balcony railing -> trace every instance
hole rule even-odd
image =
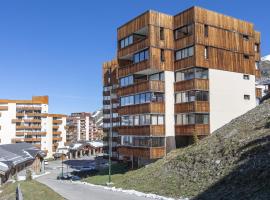
[[[118,131],[119,135],[128,135],[145,136],[164,136],[165,134],[165,126],[163,125],[145,125],[143,126],[122,126],[118,128]]]
[[[209,102],[207,101],[193,101],[195,102],[191,102],[179,103],[175,104],[175,113],[179,113],[196,112],[208,112],[210,111],[209,106]]]
[[[125,106],[118,108],[118,114],[121,115],[135,114],[152,113],[164,113],[165,111],[165,107],[164,102],[150,102],[152,103],[139,104],[127,106]]]
[[[141,157],[148,159],[155,159],[160,158],[164,156],[166,151],[165,152],[165,147],[155,147],[147,148],[129,147],[118,147],[117,150],[120,155],[130,156]]]
[[[175,135],[178,136],[191,136],[195,135],[202,136],[209,135],[210,133],[210,131],[209,124],[193,124],[191,125],[175,125]]]
[[[164,81],[151,80],[147,80],[147,81],[140,82],[126,87],[119,88],[118,91],[118,96],[123,96],[125,95],[137,93],[149,91],[158,92],[164,92],[165,90],[165,85]]]

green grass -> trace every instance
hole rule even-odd
[[[32,180],[33,181],[25,181],[7,184],[0,188],[1,191],[2,189],[2,193],[0,193],[0,200],[14,200],[16,196],[16,188],[18,183],[20,183],[20,186],[23,194],[24,200],[63,200],[65,199],[51,189],[44,185],[36,181]]]
[[[96,175],[87,177],[88,178],[83,179],[83,181],[94,184],[101,185],[106,185],[107,181],[108,183],[109,178],[108,174],[109,170],[110,169],[106,168],[97,173]],[[117,181],[118,181],[122,178],[123,174],[125,174],[128,170],[128,168],[126,164],[120,163],[116,163],[118,164],[112,164],[111,172],[112,176],[112,182]]]

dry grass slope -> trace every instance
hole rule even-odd
[[[146,167],[117,176],[113,181],[117,187],[129,189],[134,189],[145,192],[150,192],[162,195],[174,197],[189,197],[195,199],[228,199],[232,200],[247,199],[270,199],[270,104],[269,100],[245,114],[235,119],[215,132],[210,136],[201,141],[197,145],[193,145],[186,148],[176,150],[170,153],[164,158]]]

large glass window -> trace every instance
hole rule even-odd
[[[177,114],[176,117],[175,122],[177,125],[181,125],[196,124],[209,124],[209,114],[197,113],[189,113],[185,114]]]
[[[133,44],[133,35],[131,35],[127,37],[121,40],[120,39],[119,45],[120,43],[120,48],[123,48],[132,44]]]
[[[178,50],[175,52],[175,60],[180,60],[185,58],[190,57],[194,55],[194,46],[192,46],[190,47]]]
[[[153,74],[149,76],[149,80],[157,80],[164,81],[164,72],[159,73]]]
[[[184,92],[180,92],[175,94],[175,101],[176,103],[180,103],[196,101],[208,101],[209,94],[208,91],[186,91]]]
[[[156,93],[146,92],[148,93],[143,93],[129,96],[121,97],[120,98],[120,102],[121,106],[125,106],[137,104],[140,104],[152,102],[160,102],[164,101],[164,94],[162,93]]]
[[[133,76],[131,75],[129,76],[120,78],[120,87],[129,86],[127,85],[132,85],[134,82]]]
[[[165,138],[163,137],[157,137],[139,136],[121,136],[121,145],[126,146],[146,147],[163,147],[165,144]]]
[[[164,125],[164,115],[154,114],[143,114],[141,115],[137,115],[121,116],[121,126],[135,126],[152,125]]]
[[[141,62],[145,60],[148,60],[149,56],[148,53],[149,55],[148,49],[146,50],[144,50],[135,54],[134,54],[133,58],[133,62],[136,63]]]
[[[208,79],[208,69],[195,67],[196,68],[192,68],[180,71],[175,72],[175,80],[176,82],[181,81],[188,80],[196,78],[201,79]]]

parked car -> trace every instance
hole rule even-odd
[[[78,181],[82,179],[78,176],[72,176],[71,179],[73,181]]]

